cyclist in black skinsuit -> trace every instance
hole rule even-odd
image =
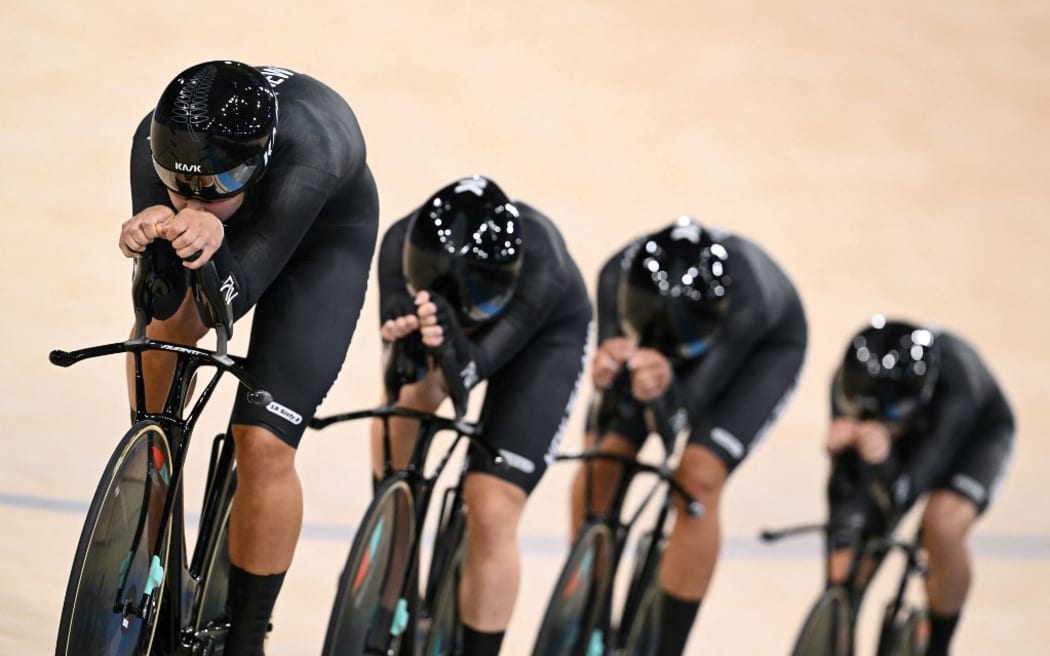
[[[970,568],[966,539],[978,517],[987,509],[1010,462],[1014,440],[1014,421],[1010,407],[995,380],[973,348],[961,338],[949,332],[877,316],[851,340],[832,382],[832,418],[827,437],[827,449],[832,455],[832,470],[828,485],[829,516],[834,525],[858,528],[881,536],[924,494],[929,494],[922,518],[922,541],[929,557],[926,583],[931,627],[928,655],[946,654],[969,588]],[[834,534],[828,574],[835,582],[845,577],[850,561],[846,531]]]
[[[414,369],[423,379],[405,378],[396,403],[428,412],[438,408],[451,384],[466,390],[485,380],[487,388],[481,415],[485,439],[501,453],[508,467],[493,469],[484,457],[471,457],[464,495],[468,510],[467,553],[460,591],[460,612],[464,625],[463,654],[482,656],[499,651],[518,590],[520,554],[515,535],[526,500],[558,450],[583,369],[592,310],[585,284],[557,229],[543,214],[521,201],[511,201],[493,181],[476,175],[445,186],[408,216],[392,225],[382,240],[378,260],[382,325],[380,330],[388,353],[417,354]],[[427,368],[423,346],[445,353],[451,360],[449,381]],[[393,445],[395,466],[406,463],[410,446],[404,424],[391,424],[399,445]],[[376,476],[381,472],[380,429],[373,427],[373,463]]]
[[[687,417],[690,434],[675,477],[705,506],[705,516],[693,519],[679,512],[664,555],[660,579],[663,594],[660,655],[681,654],[714,570],[720,543],[719,498],[729,474],[746,458],[778,415],[795,386],[805,354],[807,328],[802,304],[791,281],[760,247],[743,237],[704,226],[683,216],[666,228],[636,240],[605,262],[598,281],[598,348],[592,363],[593,381],[598,391],[585,442],[608,452],[634,458],[651,431],[644,403],[660,401],[668,413]],[[595,465],[593,470],[594,500],[600,504],[617,471],[609,465]],[[585,477],[581,466],[573,486],[574,530],[582,523]]]
[[[268,407],[254,407],[239,390],[231,418],[238,468],[238,484],[230,521],[231,570],[228,608],[232,623],[225,654],[261,654],[267,623],[297,541],[302,515],[302,492],[294,466],[295,449],[312,415],[334,381],[345,358],[362,304],[377,233],[378,199],[361,132],[351,108],[335,91],[309,76],[282,68],[254,68],[237,62],[217,61],[195,65],[176,77],[138,127],[131,147],[131,185],[134,216],[121,227],[120,248],[126,257],[140,257],[147,247],[170,264],[171,293],[157,302],[157,317],[147,328],[149,338],[194,345],[208,331],[186,286],[185,272],[214,261],[231,320],[255,309],[246,365],[260,386],[274,395]],[[149,406],[157,411],[172,374],[172,359],[164,355],[144,354]]]

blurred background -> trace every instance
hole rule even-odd
[[[735,1],[419,2],[229,2],[196,5],[8,0],[1,10],[0,190],[4,320],[0,321],[0,440],[0,654],[50,654],[76,540],[91,495],[112,447],[128,426],[122,359],[96,360],[64,371],[47,364],[47,351],[120,341],[131,327],[130,264],[116,248],[120,225],[130,214],[128,163],[131,133],[171,78],[190,64],[219,57],[290,68],[318,77],[342,93],[359,116],[380,193],[382,230],[457,176],[482,172],[556,221],[592,288],[603,259],[629,239],[686,213],[754,239],[781,263],[803,294],[810,325],[810,349],[798,393],[757,452],[735,473],[724,499],[724,552],[691,642],[693,654],[784,654],[822,582],[817,540],[766,547],[755,538],[760,528],[823,519],[827,461],[822,451],[829,375],[849,336],[876,312],[940,324],[970,339],[998,376],[1020,420],[1016,458],[999,498],[974,532],[975,581],[956,641],[956,655],[1037,654],[1050,651],[1050,514],[1045,509],[1046,398],[1050,188],[1050,4],[1037,0],[930,2]],[[336,579],[370,492],[365,425],[305,435],[298,462],[306,497],[306,526],[276,611],[269,651],[277,656],[319,653]],[[557,465],[534,492],[522,529],[524,581],[504,653],[526,654],[567,546],[569,465]],[[377,294],[373,285],[343,372],[320,413],[370,407],[378,400]],[[223,429],[233,392],[227,380],[199,426],[199,440]],[[202,441],[190,455],[187,503],[198,503],[207,450]],[[861,645],[869,650],[887,580],[866,609]],[[578,449],[587,387],[562,448]],[[230,349],[243,354],[249,330],[239,326]]]

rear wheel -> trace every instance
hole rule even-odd
[[[60,620],[56,654],[81,656],[85,655],[130,656],[148,653],[152,643],[164,587],[170,536],[163,513],[171,476],[170,451],[166,433],[154,422],[139,422],[125,435],[114,452],[98,485],[87,514],[71,571]],[[158,557],[153,555],[159,540],[163,540]]]
[[[603,523],[590,523],[585,525],[573,546],[550,599],[533,651],[534,656],[579,656],[604,653],[605,637],[602,633],[601,618],[607,607],[614,569],[614,539],[610,528]]]
[[[415,508],[409,485],[403,477],[394,477],[383,483],[377,492],[357,532],[343,572],[339,580],[337,594],[332,608],[323,650],[324,656],[371,654],[386,654],[407,625],[407,603],[402,595],[409,572],[410,552],[415,539]]]
[[[852,624],[850,618],[850,601],[848,591],[840,586],[831,586],[821,595],[809,613],[792,651],[793,656],[852,656]]]

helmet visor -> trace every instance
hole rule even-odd
[[[488,321],[501,313],[513,295],[521,261],[497,265],[487,265],[476,262],[454,261],[450,255],[430,253],[407,242],[404,261],[404,267],[408,291],[413,294],[426,290],[440,294],[456,309],[460,322],[469,325],[478,325]]]
[[[681,307],[688,304],[678,299],[674,300],[655,294],[626,290],[623,301],[623,318],[622,323],[625,333],[637,340],[640,346],[655,349],[675,361],[684,361],[696,358],[705,353],[720,325],[725,303],[724,299],[712,304],[709,308],[699,308]]]
[[[868,377],[852,370],[838,373],[835,387],[836,399],[840,408],[850,416],[862,420],[874,420],[892,423],[906,421],[916,414],[923,404],[918,397],[907,394],[891,381]]]
[[[224,199],[240,193],[253,180],[259,167],[259,161],[242,164],[223,172],[211,174],[201,174],[171,171],[162,166],[154,159],[154,167],[162,183],[171,191],[181,196],[209,201]]]

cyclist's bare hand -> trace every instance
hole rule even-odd
[[[880,464],[888,458],[892,447],[892,440],[888,428],[880,422],[874,421],[864,421],[859,424],[857,430],[855,447],[863,460],[870,464]]]
[[[163,205],[154,205],[143,210],[122,224],[119,246],[121,251],[126,257],[133,258],[140,257],[148,245],[160,237],[158,230],[158,225],[174,216],[172,209]]]
[[[657,350],[646,348],[639,348],[629,359],[627,365],[631,372],[632,394],[638,401],[647,402],[662,396],[669,387],[673,377],[673,373],[670,362]]]
[[[436,348],[442,345],[444,341],[444,331],[438,319],[438,309],[435,303],[431,300],[429,292],[422,290],[417,293],[415,300],[421,335],[425,345],[432,348]]]
[[[592,380],[595,386],[603,390],[610,386],[624,364],[628,361],[635,350],[635,344],[633,340],[623,337],[612,337],[601,342],[592,359]]]
[[[201,209],[185,207],[172,217],[158,225],[158,236],[170,241],[177,255],[184,260],[184,266],[191,269],[200,268],[209,261],[222,243],[224,231],[223,225],[219,218],[212,213]]]
[[[832,420],[828,430],[825,445],[827,451],[831,454],[835,454],[854,446],[857,432],[860,422],[854,419],[846,417],[837,417]]]

